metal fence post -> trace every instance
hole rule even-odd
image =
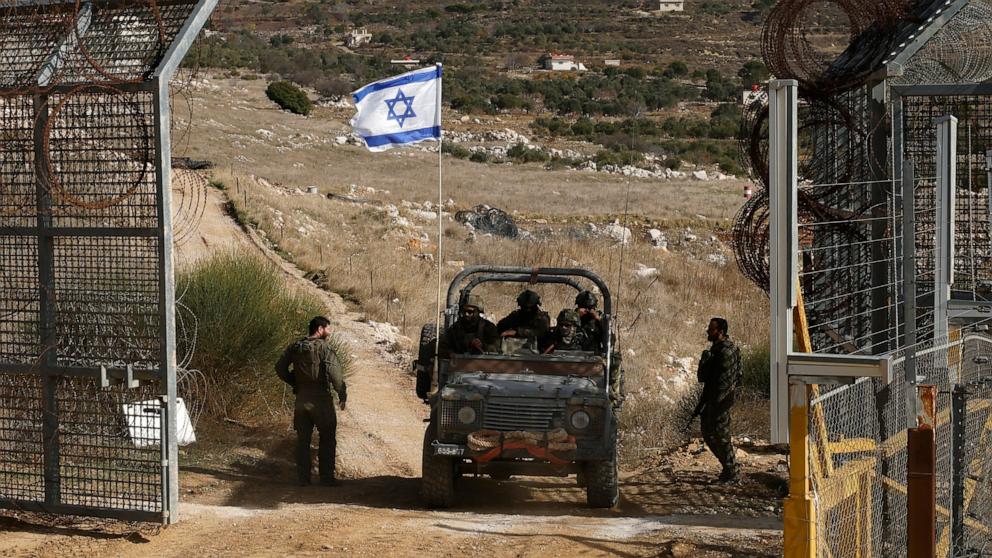
[[[39,284],[39,307],[40,343],[42,350],[40,362],[50,369],[57,364],[57,336],[55,327],[54,254],[54,237],[50,234],[52,223],[52,199],[49,173],[42,147],[47,138],[50,112],[48,95],[35,95],[33,102],[35,115],[34,134],[34,166],[36,193],[38,238],[37,253]],[[49,505],[61,504],[61,469],[58,400],[57,396],[58,376],[46,373],[41,378],[43,391],[42,410],[43,470],[45,503]]]
[[[789,388],[787,376],[787,355],[792,350],[793,336],[793,309],[796,303],[797,211],[796,203],[797,189],[798,82],[794,80],[774,80],[769,83],[769,190],[770,216],[770,301],[771,305],[770,366],[771,440],[776,444],[788,441],[789,417]]]
[[[937,392],[936,386],[920,386],[918,390],[919,400],[917,406],[921,411],[915,419],[919,421],[917,427],[909,430],[907,438],[907,558],[934,558],[936,554],[936,435],[935,431],[936,417],[935,401]],[[918,391],[912,389],[915,398]]]
[[[809,449],[809,390],[805,384],[789,385],[787,372],[788,356],[793,348],[793,315],[798,293],[796,267],[797,247],[798,125],[798,82],[794,80],[776,80],[769,83],[769,118],[770,281],[771,319],[771,438],[778,444],[788,439],[790,447],[790,494],[784,504],[784,555],[788,558],[811,558],[816,556],[815,509],[811,493]]]
[[[957,119],[953,116],[946,116],[936,120],[937,132],[936,225],[937,232],[934,276],[935,286],[934,304],[935,314],[935,341],[940,342],[947,341],[948,335],[947,308],[951,293],[951,286],[954,281],[955,194],[956,182],[956,161]],[[952,383],[956,374],[951,370]]]
[[[952,505],[951,520],[951,556],[963,556],[963,549],[965,540],[964,533],[965,481],[967,477],[965,459],[967,408],[967,390],[965,386],[959,384],[954,387],[952,394],[951,419],[951,470],[952,486],[951,501]]]
[[[916,223],[915,182],[915,161],[905,160],[902,167],[902,243],[903,287],[903,329],[905,353],[904,375],[907,385],[906,395],[907,411],[907,428],[917,427],[917,418],[920,414],[917,403],[918,399],[912,387],[917,385],[916,359],[917,325],[917,289],[915,248]]]

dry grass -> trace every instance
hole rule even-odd
[[[568,231],[622,217],[627,189],[623,179],[601,174],[570,171],[546,171],[537,166],[485,165],[444,159],[446,195],[454,200],[456,209],[484,203],[514,212],[523,227],[544,240],[516,241],[481,236],[472,241],[466,228],[446,218],[444,228],[443,287],[464,265],[579,266],[598,272],[620,298],[617,312],[629,397],[623,416],[626,458],[637,458],[644,448],[664,447],[682,440],[681,421],[676,418],[684,387],[695,382],[692,376],[682,386],[670,379],[680,374],[670,359],[698,355],[706,346],[704,330],[711,316],[724,316],[730,321],[732,336],[745,346],[767,344],[767,298],[738,272],[731,258],[726,267],[705,262],[704,257],[715,252],[729,256],[729,247],[709,235],[723,236],[739,203],[739,185],[728,183],[671,183],[643,180],[630,181],[629,225],[635,230],[635,241],[624,248],[604,238],[576,239]],[[238,82],[235,89],[206,94],[198,100],[218,125],[194,128],[188,155],[220,162],[213,178],[225,183],[236,212],[257,226],[283,253],[303,268],[323,274],[329,287],[360,307],[370,319],[397,324],[407,336],[417,336],[421,325],[435,321],[436,265],[417,256],[435,251],[438,223],[401,208],[399,213],[414,224],[414,229],[399,227],[383,208],[387,204],[436,200],[436,155],[411,149],[372,155],[359,148],[316,143],[287,149],[286,143],[302,132],[326,139],[345,132],[340,116],[321,108],[309,120],[275,111],[261,97],[261,84]],[[663,228],[676,245],[683,226],[691,225],[701,240],[673,247],[670,254],[652,248],[642,235],[648,225]],[[767,402],[753,399],[738,415],[737,431],[761,436],[767,428]],[[489,285],[483,291],[489,316],[496,319],[512,309],[517,287]],[[345,193],[351,183],[375,187],[376,193],[358,192],[373,203],[355,204],[297,193],[314,184],[322,193]],[[571,305],[574,294],[563,288],[539,287],[550,314]],[[631,273],[637,263],[660,270],[656,278],[642,280]],[[258,128],[275,132],[273,140],[247,141]],[[249,157],[252,163],[232,162],[236,156]],[[252,178],[261,175],[278,184]]]

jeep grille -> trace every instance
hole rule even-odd
[[[532,431],[547,431],[551,429],[553,421],[557,408],[552,404],[539,402],[502,401],[491,399],[486,403],[484,419],[484,428],[489,429],[503,431],[527,430]]]

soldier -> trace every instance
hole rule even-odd
[[[484,311],[484,303],[480,296],[473,294],[469,294],[462,303],[459,310],[459,319],[446,330],[439,343],[438,352],[439,358],[449,358],[451,354],[479,354],[499,352],[499,334],[495,325],[490,321],[481,316]]]
[[[530,290],[525,290],[517,296],[518,309],[514,311],[498,322],[497,328],[501,336],[527,339],[536,341],[544,336],[550,328],[550,318],[547,312],[540,310],[541,300],[539,294]]]
[[[337,393],[341,411],[346,409],[347,391],[340,359],[327,341],[330,334],[330,323],[327,318],[318,316],[309,322],[309,335],[295,342],[288,347],[275,365],[277,375],[293,388],[296,398],[294,417],[294,427],[297,433],[296,456],[298,479],[301,486],[310,485],[311,476],[311,444],[313,428],[317,428],[319,437],[318,460],[320,483],[329,486],[335,485],[336,431],[336,418],[332,390]]]
[[[579,293],[575,298],[576,309],[581,321],[581,329],[586,342],[583,350],[601,352],[605,351],[604,340],[604,324],[602,315],[598,310],[598,297],[592,292],[587,290]],[[614,335],[610,340],[613,347],[610,362],[610,386],[611,397],[615,404],[621,405],[625,397],[624,380],[624,371],[622,367],[622,354],[616,350],[616,340]]]
[[[581,321],[581,327],[589,344],[593,347],[589,350],[602,350],[603,344],[603,326],[602,317],[597,309],[598,303],[598,299],[595,294],[587,290],[579,293],[575,298],[576,309]]]
[[[571,309],[564,309],[558,314],[556,326],[550,329],[548,333],[543,337],[539,344],[541,354],[549,354],[558,350],[567,351],[576,351],[585,350],[587,344],[584,333],[580,327],[580,319],[578,313]]]
[[[728,324],[724,318],[712,318],[706,331],[708,340],[712,343],[711,348],[702,353],[698,370],[698,379],[704,386],[697,411],[701,416],[701,427],[704,440],[706,444],[720,462],[723,468],[718,480],[732,482],[737,479],[739,472],[731,437],[731,410],[734,402],[735,392],[741,381],[742,371],[740,351],[728,336]]]

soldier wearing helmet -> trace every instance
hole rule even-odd
[[[556,326],[550,329],[539,344],[539,349],[544,354],[549,354],[558,351],[574,351],[585,350],[586,341],[585,336],[581,329],[580,317],[574,309],[564,309],[558,314]]]
[[[438,354],[440,358],[448,358],[452,354],[480,354],[499,351],[499,334],[495,325],[490,321],[481,316],[485,312],[483,299],[479,295],[469,294],[462,300],[459,310],[459,319],[446,330],[439,343]]]
[[[585,340],[585,351],[605,352],[604,338],[605,326],[601,314],[598,310],[598,297],[590,291],[586,290],[579,293],[575,298],[576,311],[580,317],[581,325],[581,330]],[[616,404],[621,404],[625,396],[624,381],[624,371],[622,367],[622,354],[616,351],[616,336],[611,336],[612,349],[610,363],[610,379],[611,397]]]
[[[544,337],[550,328],[550,316],[540,308],[541,302],[540,296],[535,291],[525,290],[517,296],[518,309],[514,311],[498,322],[497,328],[501,336],[527,339],[536,341]]]
[[[595,294],[587,290],[579,293],[575,298],[576,309],[581,321],[581,327],[588,344],[587,350],[603,350],[604,329],[603,328],[602,316],[597,309],[598,303],[598,299]]]

